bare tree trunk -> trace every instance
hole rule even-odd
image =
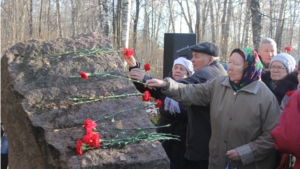
[[[104,32],[104,36],[107,37],[109,37],[109,21],[108,23],[109,18],[108,11],[109,13],[108,4],[107,0],[104,0],[103,2],[104,18],[104,23],[103,27],[104,31],[102,32]]]
[[[253,41],[253,45],[255,50],[257,51],[259,46],[259,43],[261,39],[261,28],[262,30],[261,21],[261,16],[259,0],[250,0],[250,6],[252,17],[252,23]]]
[[[29,24],[29,36],[32,37],[33,33],[33,4],[32,0],[30,0],[30,6],[29,4],[30,8],[29,15],[30,15]]]
[[[188,20],[192,18],[191,17],[189,13],[191,13],[189,11],[189,7],[187,6],[188,14],[190,16],[187,16],[184,10],[181,0],[177,0],[181,8],[182,13],[187,24],[189,28],[189,32],[192,33],[193,33],[192,22],[192,20]],[[187,4],[188,4],[187,0],[186,1]]]
[[[123,0],[123,17],[124,15],[123,20],[123,25],[122,42],[122,46],[127,47],[128,47],[129,37],[129,32],[130,20],[131,4],[131,0]]]
[[[56,16],[58,28],[58,35],[61,39],[63,35],[62,31],[61,22],[60,5],[60,0],[56,0]]]
[[[27,3],[26,0],[23,5],[23,10],[21,12],[23,13],[19,16],[22,17],[21,22],[21,32],[20,30],[21,36],[21,40],[22,42],[25,38],[25,33],[26,19],[26,15],[27,17],[26,13]]]
[[[294,30],[296,26],[297,19],[299,16],[299,12],[298,14],[297,10],[298,9],[295,3],[294,5],[290,5],[290,10],[288,10],[292,13],[289,14],[294,17],[291,18],[292,25],[291,23],[290,27],[291,31],[289,32],[291,32],[290,36],[289,40],[290,39],[289,45],[292,46],[293,46],[293,42]],[[300,43],[297,45],[300,46]],[[300,50],[300,47],[298,47],[299,48]],[[293,13],[291,12],[293,11]],[[292,9],[293,7],[293,10]]]
[[[74,36],[77,34],[77,29],[76,24],[77,16],[76,18],[77,14],[77,10],[76,1],[74,4],[74,0],[70,0],[71,2],[71,16],[72,14],[71,18],[72,22],[71,24],[71,28],[72,32],[71,35]]]
[[[137,36],[138,34],[137,29],[139,16],[140,8],[140,0],[136,0],[136,12],[134,20],[133,31],[133,37],[134,35],[133,40],[133,46],[134,50],[136,48],[137,40]]]
[[[50,17],[51,2],[52,1],[48,0],[48,4],[47,15],[47,27],[48,37],[48,41],[50,38],[50,19],[51,15]]]
[[[279,20],[277,24],[276,29],[275,40],[277,44],[277,48],[280,49],[282,44],[281,45],[282,39],[282,34],[284,22],[285,13],[286,5],[287,0],[282,0],[280,11],[279,18],[278,18]]]
[[[149,44],[149,38],[150,40],[149,36],[150,38],[149,29],[149,24],[150,24],[149,20],[150,20],[148,15],[149,15],[146,6],[144,9],[144,20],[143,35],[143,42],[147,43],[146,44],[145,46],[146,46],[148,50]],[[141,59],[143,59],[142,57]]]
[[[270,6],[269,4],[270,8],[270,30],[269,28],[270,32],[270,37],[273,37],[273,4],[274,6],[273,0],[270,0],[269,2]]]
[[[42,18],[43,6],[43,0],[41,0],[40,8],[39,21],[39,30],[38,28],[39,32],[39,38],[41,38],[41,29],[42,25],[41,27],[42,22]]]
[[[122,4],[122,0],[118,0],[117,7],[117,16],[116,20],[117,24],[116,22],[117,39],[117,43],[118,49],[122,44],[122,40],[121,36],[122,38],[121,31],[122,27],[121,20],[121,16],[123,16]]]
[[[173,4],[173,0],[168,0],[169,9],[170,17],[170,21],[172,28],[173,32],[175,32],[175,26],[174,17],[173,10],[174,12]]]
[[[195,32],[198,36],[197,37],[197,42],[200,42],[202,38],[201,35],[202,35],[201,32],[200,27],[201,15],[201,11],[200,0],[195,0],[194,3],[195,3],[196,15],[196,21],[195,28]]]
[[[242,46],[245,47],[249,47],[249,36],[250,22],[249,22],[251,18],[250,10],[248,7],[246,10],[246,16],[244,22],[244,24],[243,24],[245,28],[244,27],[243,35]],[[250,2],[251,1],[247,1],[247,6],[249,6]]]
[[[201,23],[202,27],[201,32],[202,33],[201,37],[201,41],[203,41],[205,37],[204,36],[206,32],[205,29],[207,19],[208,15],[208,11],[207,6],[208,5],[207,0],[205,0],[204,9],[203,7],[202,14],[202,25]]]
[[[209,0],[210,12],[211,25],[212,41],[214,43],[216,43],[215,26],[217,26],[215,24],[214,17],[214,13],[213,2],[212,1],[214,0]]]
[[[227,9],[227,0],[225,0],[224,3],[224,13],[222,19],[222,27],[221,50],[222,51],[221,53],[226,62],[228,57],[227,54],[228,50],[229,32],[229,28],[231,17],[232,4],[232,0],[229,0],[228,5],[229,5]],[[225,18],[227,18],[226,20],[225,22]]]

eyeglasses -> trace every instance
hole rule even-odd
[[[270,68],[271,70],[275,70],[282,71],[288,69],[285,67],[279,67],[271,66]]]

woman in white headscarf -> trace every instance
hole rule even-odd
[[[162,105],[159,109],[160,115],[158,122],[158,126],[162,126],[164,125],[171,124],[171,127],[158,128],[156,132],[172,134],[180,136],[180,141],[176,140],[171,140],[163,141],[162,145],[166,152],[170,160],[170,169],[177,169],[181,168],[184,164],[184,155],[186,148],[186,141],[187,121],[188,123],[187,114],[187,107],[180,104],[176,101],[162,94],[160,89],[152,90],[139,83],[133,83],[140,92],[144,92],[148,90],[153,98],[158,99],[162,101]],[[179,57],[174,61],[172,71],[169,75],[176,80],[180,80],[190,76],[194,73],[193,68],[192,62],[182,57]],[[130,74],[130,78],[145,82],[147,80],[152,78],[145,75],[145,71],[140,69],[140,63],[135,61],[134,57],[125,58],[129,66]]]

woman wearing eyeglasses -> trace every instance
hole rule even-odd
[[[193,105],[206,106],[210,106],[211,136],[209,143],[209,169],[220,169],[225,168],[230,161],[232,165],[227,167],[233,167],[237,165],[239,169],[270,169],[274,168],[275,149],[273,140],[269,132],[276,127],[280,117],[280,110],[275,97],[260,79],[261,71],[263,66],[257,54],[254,50],[247,48],[242,49],[237,49],[233,50],[230,56],[227,70],[228,76],[223,76],[217,77],[212,80],[205,83],[197,84],[191,84],[187,85],[178,83],[168,77],[163,80],[153,79],[145,81],[149,88],[154,87],[161,87],[164,94],[184,105],[188,106]],[[202,112],[194,112],[195,114]]]
[[[262,80],[268,87],[273,93],[276,97],[279,104],[281,104],[281,102],[283,98],[288,91],[295,90],[298,84],[297,77],[298,72],[294,71],[296,64],[296,62],[294,58],[290,55],[286,53],[282,53],[278,54],[272,58],[270,63],[269,70],[264,70],[262,74]]]

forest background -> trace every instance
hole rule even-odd
[[[292,48],[291,54],[298,60],[300,56],[300,0],[280,0],[276,1],[272,0],[1,0],[1,57],[8,48],[17,43],[31,39],[37,39],[50,40],[54,39],[74,36],[79,34],[91,32],[99,32],[111,40],[113,45],[117,49],[123,47],[134,48],[136,58],[143,63],[149,63],[153,69],[151,72],[152,76],[160,78],[162,77],[164,33],[197,33],[197,42],[209,41],[217,44],[221,50],[220,56],[223,62],[227,61],[231,50],[237,47],[248,47],[257,49],[260,40],[267,37],[272,38],[278,43],[278,50],[283,52],[286,45]]]

